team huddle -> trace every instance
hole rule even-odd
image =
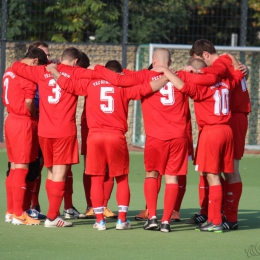
[[[190,51],[189,65],[182,70],[176,71],[169,69],[172,61],[169,50],[161,48],[154,50],[151,67],[138,71],[124,70],[117,60],[109,60],[105,66],[97,65],[90,65],[87,55],[73,47],[64,50],[59,64],[51,63],[48,59],[50,55],[46,44],[42,42],[31,46],[23,59],[14,63],[6,71],[3,77],[3,91],[2,98],[8,113],[5,123],[5,135],[8,158],[10,165],[6,180],[7,211],[5,217],[6,222],[16,224],[39,225],[41,219],[45,219],[44,227],[69,227],[73,224],[65,219],[95,217],[94,229],[106,230],[106,217],[117,218],[116,229],[123,230],[132,228],[127,216],[130,201],[129,176],[129,154],[126,140],[128,108],[130,100],[141,100],[144,126],[146,137],[144,155],[145,174],[144,189],[146,209],[135,216],[136,220],[145,220],[143,230],[154,230],[158,229],[162,232],[171,232],[171,220],[179,221],[181,204],[185,193],[188,157],[193,157],[193,145],[191,131],[191,120],[189,106],[189,98],[194,100],[195,113],[199,131],[194,163],[199,173],[199,191],[200,211],[185,223],[198,225],[195,230],[220,233],[227,229],[234,230],[238,228],[238,207],[242,189],[242,184],[239,171],[239,161],[243,156],[247,126],[247,117],[250,112],[250,103],[246,83],[248,69],[229,54],[218,55],[212,43],[203,39],[195,42]],[[85,158],[84,163],[83,183],[87,205],[85,214],[79,213],[73,205],[72,200],[73,186],[71,166],[79,162],[75,115],[79,95],[86,96],[81,121],[82,146],[81,151]],[[41,213],[38,199],[40,172],[43,165],[47,168],[46,190],[49,206],[46,216]],[[165,182],[163,215],[159,226],[157,218],[157,200],[163,175]],[[117,183],[116,198],[118,206],[118,215],[111,212],[107,206],[115,179]],[[64,198],[64,217],[60,217],[60,206]],[[221,176],[223,172],[225,179]]]

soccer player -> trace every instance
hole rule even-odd
[[[104,192],[103,187],[107,164],[109,169],[109,176],[116,178],[117,184],[117,191],[116,196],[118,204],[118,220],[116,225],[116,229],[127,229],[131,228],[130,224],[126,219],[130,198],[130,192],[128,183],[129,163],[129,156],[126,141],[125,134],[127,130],[127,126],[128,104],[131,99],[139,99],[143,96],[148,95],[157,90],[166,83],[164,78],[141,85],[128,88],[124,88],[116,87],[110,83],[104,80],[94,80],[90,82],[82,80],[76,81],[73,86],[73,81],[69,80],[62,76],[59,76],[57,83],[63,88],[74,94],[87,95],[87,105],[86,109],[89,131],[87,142],[86,173],[91,175],[91,197],[93,206],[96,216],[96,222],[93,227],[100,231],[106,229],[103,213]],[[119,73],[123,70],[118,61],[110,61],[105,66]],[[95,158],[99,158],[98,162]]]
[[[41,115],[39,119],[38,131],[39,141],[43,153],[44,163],[48,170],[48,176],[46,182],[46,189],[49,202],[49,207],[45,223],[45,227],[71,227],[73,223],[65,221],[58,216],[61,203],[64,195],[65,187],[65,180],[67,172],[72,164],[78,163],[78,146],[76,134],[75,114],[77,103],[77,96],[69,94],[61,89],[52,76],[45,68],[45,66],[33,67],[26,66],[20,62],[13,63],[12,69],[18,74],[38,84],[40,95],[40,107]],[[78,60],[80,56],[79,51],[75,48],[71,47],[64,50],[61,58],[61,62],[57,67],[64,76],[75,78],[79,72],[87,70],[76,66]],[[89,71],[89,75],[93,77],[93,71]]]
[[[200,39],[195,42],[192,47],[190,51],[190,56],[196,57],[204,60],[208,67],[201,69],[202,72],[206,72],[215,73],[222,78],[229,77],[237,77],[234,74],[233,64],[237,62],[233,56],[226,54],[219,56],[216,51],[214,45],[209,41],[204,39]],[[242,183],[240,175],[238,169],[237,161],[234,161],[235,167],[236,169],[233,175],[225,175],[226,180],[225,187],[224,203],[225,205],[225,216],[228,221],[223,223],[224,229],[237,229],[238,226],[237,217],[239,201],[242,193]],[[242,133],[235,133],[235,137],[239,139],[239,134],[244,140],[247,126],[246,122],[247,118],[246,114],[250,111],[250,107],[249,98],[248,93],[241,105],[241,112],[245,112],[241,116],[241,124],[243,122],[243,128]],[[231,102],[231,106],[233,102],[237,106],[240,102],[241,96],[243,96],[241,93],[241,80],[236,82],[240,89],[239,91],[235,89],[235,93],[232,98]],[[241,151],[240,155],[236,155],[235,159],[241,156]],[[241,145],[244,145],[244,141],[242,141]],[[231,107],[233,111],[234,107]]]
[[[180,91],[190,96],[194,101],[195,110],[197,122],[201,130],[199,137],[195,160],[196,168],[201,172],[206,174],[209,185],[208,221],[196,228],[199,231],[211,231],[219,233],[223,232],[223,228],[221,211],[222,193],[222,187],[220,181],[220,175],[223,171],[228,178],[229,179],[234,178],[233,167],[233,152],[234,148],[232,131],[229,125],[229,121],[231,116],[231,112],[229,108],[230,100],[230,93],[234,89],[236,82],[242,79],[243,75],[240,71],[236,71],[237,74],[235,79],[231,76],[225,79],[223,78],[216,84],[211,87],[206,87],[185,83],[178,78],[170,71],[166,68],[156,68],[157,72],[163,72],[168,78]],[[204,62],[200,59],[195,61],[198,62]],[[236,67],[238,69],[238,63]]]
[[[26,189],[26,178],[28,174],[29,167],[29,163],[36,160],[38,152],[37,129],[37,123],[35,117],[36,113],[33,99],[36,91],[36,86],[32,82],[20,77],[9,67],[4,74],[3,79],[3,102],[7,108],[8,116],[5,122],[5,135],[8,158],[9,162],[11,162],[11,168],[8,176],[6,180],[7,210],[5,217],[5,222],[11,222],[16,225],[24,224],[27,225],[39,225],[40,221],[32,219],[24,210],[24,200]],[[45,54],[41,49],[34,48],[27,52],[27,53],[22,61],[25,64],[32,66],[47,64],[47,58]]]

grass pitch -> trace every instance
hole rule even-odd
[[[5,150],[0,150],[0,181],[1,185],[0,192],[0,215],[2,219],[0,223],[0,260],[19,259],[55,260],[64,259],[98,259],[102,260],[115,259],[222,259],[248,259],[255,255],[254,259],[260,259],[260,209],[259,202],[260,186],[259,168],[260,155],[245,155],[240,164],[240,168],[243,180],[243,192],[240,204],[239,217],[239,230],[226,232],[219,234],[199,232],[194,230],[195,226],[185,224],[185,221],[198,211],[198,197],[197,193],[198,175],[190,161],[186,193],[182,204],[181,215],[181,222],[171,224],[172,232],[167,234],[156,231],[145,231],[141,228],[144,222],[134,221],[134,215],[144,208],[143,182],[144,176],[143,153],[131,153],[130,178],[131,199],[128,217],[132,226],[132,230],[115,230],[115,220],[107,220],[107,231],[97,231],[92,228],[93,220],[73,220],[74,227],[68,228],[56,228],[50,229],[44,228],[43,223],[39,226],[15,226],[4,222],[4,216],[6,207],[5,196],[5,174],[7,166],[7,159]],[[82,163],[73,167],[74,181],[74,190],[73,199],[74,205],[79,211],[84,212],[86,208],[82,182],[83,167]],[[44,187],[45,183],[46,170],[43,170],[40,197],[42,211],[46,213],[48,205]],[[162,188],[158,200],[158,219],[162,214],[164,184]],[[117,208],[115,198],[115,186],[113,193],[109,202],[109,207],[116,212]]]

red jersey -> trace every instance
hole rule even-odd
[[[30,117],[32,115],[31,114],[27,107],[25,103],[25,99],[34,99],[34,98],[36,91],[36,85],[30,81],[19,76],[15,74],[11,68],[8,68],[5,72],[3,76],[2,83],[3,89],[2,96],[2,100],[7,109],[8,114],[9,113],[13,113],[18,115],[22,115]]]
[[[148,83],[127,88],[116,87],[107,81],[102,79],[89,81],[84,79],[80,80],[71,80],[65,77],[59,77],[58,81],[57,83],[65,90],[76,95],[87,95],[87,103],[86,108],[88,129],[116,130],[121,132],[126,133],[128,129],[127,121],[128,111],[128,104],[131,99],[141,99],[141,97],[152,93],[152,89],[149,83]]]
[[[228,124],[231,116],[230,105],[230,95],[237,83],[231,75],[229,78],[223,79],[217,83],[210,87],[206,86],[202,86],[186,83],[181,90],[181,92],[190,96],[194,101],[194,105],[197,123],[201,128],[206,125],[224,124]],[[239,71],[237,71],[237,77],[240,77],[240,81],[243,78],[243,74]]]
[[[39,106],[40,112],[38,131],[38,135],[42,137],[53,138],[58,138],[76,135],[76,122],[75,118],[77,102],[77,96],[66,92],[60,88],[49,72],[45,68],[45,66],[39,66],[31,67],[19,62],[15,62],[12,67],[14,72],[38,84],[39,88],[40,102]],[[79,67],[74,67],[62,64],[57,65],[58,71],[67,78],[75,77],[83,71],[87,71],[89,73],[89,77],[92,77],[93,71],[84,69]]]

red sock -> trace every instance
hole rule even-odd
[[[12,186],[13,178],[15,170],[14,169],[10,169],[8,177],[6,177],[6,183],[5,181],[6,191],[7,208],[7,212],[11,214],[13,213],[13,201]]]
[[[121,175],[123,176],[118,176],[116,177],[117,185],[116,197],[118,205],[118,219],[121,219],[124,223],[126,220],[126,216],[127,214],[130,201],[130,190],[128,180],[128,175]]]
[[[85,196],[87,204],[88,207],[92,207],[92,203],[90,194],[91,186],[91,175],[84,174],[86,173],[84,171],[83,176],[83,181]]]
[[[208,214],[208,203],[209,187],[208,183],[207,178],[206,176],[200,176],[199,189],[199,203],[201,210],[200,208],[200,213],[207,216]]]
[[[180,211],[181,204],[186,190],[186,175],[181,175],[179,176],[178,177],[178,195],[177,200],[174,207],[174,210],[178,212]]]
[[[26,191],[25,193],[23,207],[24,211],[26,211],[30,209],[32,196],[32,191],[34,187],[34,183],[36,182],[33,181],[26,181]]]
[[[50,187],[52,180],[48,179],[46,179],[45,187],[48,200],[49,204],[50,202]]]
[[[102,220],[104,220],[103,210],[104,194],[104,190],[103,188],[105,175],[91,175],[91,189],[90,191],[93,208],[96,216],[96,221],[99,222]]]
[[[73,189],[73,174],[71,170],[72,169],[68,170],[66,177],[65,184],[64,201],[64,208],[65,210],[69,209],[73,207],[72,199]]]
[[[23,205],[26,189],[26,177],[28,173],[28,169],[22,168],[16,168],[14,172],[13,180],[12,184],[13,202],[13,213],[17,216],[21,216],[24,210],[23,209]]]
[[[240,199],[242,192],[242,182],[236,182],[238,183],[228,184],[227,184],[225,196],[226,197],[225,206],[225,211],[224,213],[228,221],[232,222],[236,222],[237,221],[238,209]]]
[[[170,223],[172,212],[174,208],[174,206],[177,200],[179,187],[178,188],[178,184],[166,184],[165,186],[164,203],[164,211],[162,219],[162,222],[167,221]]]
[[[59,212],[62,201],[64,195],[65,187],[65,183],[64,181],[56,182],[51,181],[49,185],[49,207],[48,211],[47,216],[50,220],[54,220],[59,214]]]
[[[110,198],[113,188],[114,184],[114,177],[110,177],[106,175],[106,177],[104,183],[104,201],[103,206],[106,207],[107,207],[108,202]]]
[[[157,201],[158,195],[158,190],[157,179],[155,178],[146,178],[144,182],[144,193],[146,201],[147,208],[149,213],[149,218],[156,216]]]
[[[39,200],[39,195],[41,183],[41,173],[43,166],[42,164],[40,167],[39,174],[35,181],[34,188],[32,194],[32,208],[36,207],[34,206],[38,206],[40,205]]]
[[[159,193],[161,188],[162,176],[163,175],[158,174],[157,181],[157,189],[159,195]]]
[[[220,185],[216,185],[214,186],[209,186],[209,196],[208,215],[208,222],[211,222],[216,225],[220,224],[222,221],[221,209],[222,197],[222,186]]]
[[[222,194],[223,192],[222,196],[221,211],[222,212],[224,212],[225,200],[225,192],[226,182],[222,175],[220,175],[220,180],[222,187]]]

